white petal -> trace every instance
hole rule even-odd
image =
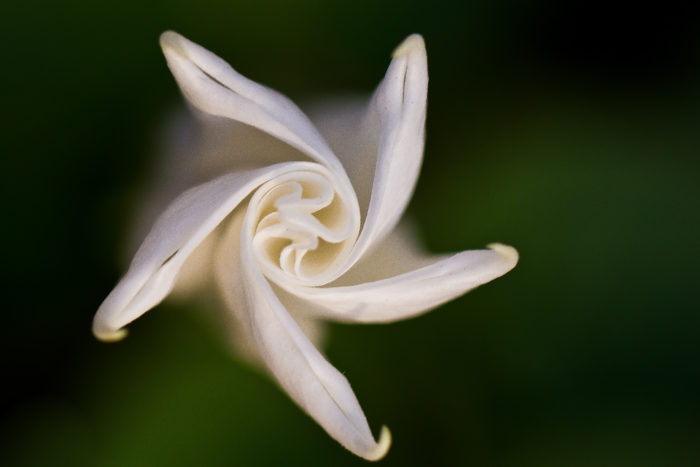
[[[169,115],[159,134],[158,156],[148,176],[148,181],[142,190],[139,203],[136,207],[126,240],[121,263],[126,267],[158,217],[177,196],[188,189],[211,180],[225,173],[264,167],[282,162],[305,160],[304,155],[287,144],[253,127],[228,119],[205,114],[195,109],[196,117],[190,111],[180,109]]]
[[[246,313],[247,304],[242,276],[240,250],[241,227],[247,210],[243,205],[234,211],[224,222],[215,249],[215,253],[212,257],[216,283],[225,308],[221,312],[221,328],[227,341],[238,356],[259,367],[262,363],[256,345],[251,334]]]
[[[377,460],[384,456],[390,445],[389,430],[383,429],[378,443],[373,437],[361,408],[346,378],[326,360],[307,338],[279,300],[256,264],[249,235],[252,230],[253,216],[246,216],[241,237],[241,260],[243,283],[248,305],[245,310],[250,333],[254,337],[260,356],[274,377],[295,402],[313,418],[336,440],[355,454],[369,460]]]
[[[470,250],[447,257],[436,257],[432,264],[389,278],[355,285],[332,287],[288,287],[288,292],[300,299],[306,300],[310,305],[308,312],[313,313],[322,318],[348,322],[378,323],[395,321],[412,317],[430,310],[476,287],[503,275],[512,269],[518,261],[518,253],[514,248],[500,244],[491,244],[488,250]]]
[[[423,240],[416,226],[410,216],[404,216],[401,221],[390,234],[370,250],[349,270],[334,282],[328,285],[333,287],[355,285],[387,279],[431,265],[439,260],[447,258],[453,254],[436,255],[429,252],[425,249]]]
[[[169,66],[183,93],[192,104],[204,112],[214,115],[229,118],[255,127],[291,145],[329,168],[340,178],[347,178],[341,164],[318,132],[300,109],[284,95],[244,77],[218,56],[172,31],[161,34],[160,43]]]
[[[100,339],[109,341],[118,340],[126,335],[120,329],[160,302],[170,291],[183,264],[191,254],[230,212],[256,187],[279,174],[296,168],[300,170],[317,167],[315,163],[295,162],[278,164],[262,169],[229,174],[187,191],[177,198],[159,218],[135,255],[126,274],[100,306],[93,322],[93,333]]]
[[[195,162],[197,171],[205,180],[209,180],[221,174],[246,168],[255,168],[267,166],[280,162],[299,161],[309,158],[297,149],[271,135],[251,126],[226,118],[204,113],[194,109],[200,133],[198,153],[194,154],[199,160]]]
[[[426,53],[423,38],[419,35],[415,34],[408,37],[397,49],[384,79],[374,94],[367,117],[370,127],[379,125],[380,131],[378,142],[377,157],[370,202],[362,233],[358,242],[356,257],[362,255],[366,249],[375,244],[391,232],[401,217],[412,195],[419,173],[423,155],[428,81]]]
[[[183,297],[189,297],[207,290],[209,286],[214,284],[214,271],[211,265],[211,258],[213,257],[219,234],[218,229],[215,229],[195,248],[183,264],[177,275],[177,279],[171,292],[175,298]]]
[[[377,159],[378,144],[380,131],[380,126],[376,118],[368,118],[368,111],[374,116],[374,109],[370,109],[368,97],[364,95],[360,97],[350,97],[320,100],[304,107],[311,120],[338,157],[342,163],[351,181],[357,196],[361,214],[364,218],[367,214]]]
[[[147,180],[143,187],[139,187],[139,202],[132,214],[124,244],[120,256],[123,261],[119,264],[124,267],[128,266],[131,260],[158,217],[177,196],[188,189],[214,177],[198,181],[192,177],[197,159],[196,154],[197,126],[190,112],[180,111],[170,113],[157,134],[158,145],[156,149],[157,157],[153,166],[148,168]]]
[[[221,318],[221,328],[229,343],[239,356],[258,366],[263,365],[248,329],[243,329],[243,323],[247,323],[246,310],[248,306],[245,295],[241,273],[240,236],[243,219],[246,211],[243,207],[239,207],[225,220],[214,248],[215,253],[210,256],[214,266],[216,283],[225,306]],[[322,321],[309,316],[300,308],[289,307],[285,305],[287,309],[309,340],[316,346],[322,347],[324,342],[326,323]]]

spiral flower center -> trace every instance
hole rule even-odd
[[[325,174],[308,171],[294,171],[273,179],[260,187],[251,201],[255,218],[252,243],[255,254],[265,274],[274,281],[287,280],[306,285],[321,285],[332,279],[353,244],[358,228],[355,224],[346,203],[336,191],[333,184]]]

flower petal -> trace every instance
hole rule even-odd
[[[347,322],[358,322],[369,323],[390,322],[412,317],[430,310],[476,287],[503,275],[512,269],[518,261],[518,253],[514,248],[500,244],[490,244],[488,250],[469,250],[448,257],[440,256],[433,260],[432,264],[393,277],[355,285],[331,287],[304,287],[300,286],[285,288],[290,294],[309,303],[308,313],[326,319]]]
[[[229,118],[257,128],[291,145],[332,170],[338,177],[347,179],[342,165],[304,113],[288,98],[239,74],[229,64],[213,53],[172,31],[167,31],[161,35],[160,42],[169,67],[176,79],[183,93],[192,104],[202,111],[214,115]]]
[[[223,174],[231,172],[266,167],[277,163],[303,160],[304,156],[299,151],[285,143],[253,127],[228,119],[205,114],[194,109],[196,116],[184,108],[171,113],[159,133],[158,157],[155,162],[134,213],[121,257],[125,268],[161,213],[168,207],[177,196],[188,189],[209,181]]]
[[[135,255],[126,274],[100,306],[93,322],[93,333],[100,339],[107,341],[119,340],[125,336],[121,328],[138,317],[157,304],[169,293],[182,266],[191,254],[232,210],[254,189],[262,183],[288,170],[312,168],[318,165],[308,162],[279,163],[267,168],[229,174],[189,190],[177,198],[159,218]]]
[[[420,35],[415,34],[408,37],[394,52],[392,61],[384,79],[373,96],[367,118],[366,126],[380,128],[376,164],[370,202],[362,233],[358,241],[356,258],[391,232],[401,217],[412,195],[419,173],[423,155],[428,82],[427,59],[424,42]]]
[[[368,460],[378,460],[386,454],[390,444],[390,434],[386,428],[382,429],[379,441],[374,440],[365,416],[346,378],[326,360],[308,339],[277,297],[257,266],[251,242],[253,215],[247,215],[241,236],[241,262],[243,285],[248,305],[243,311],[245,323],[254,339],[260,356],[271,373],[292,399],[324,428],[337,441],[352,452]]]
[[[263,366],[252,338],[242,324],[248,321],[245,315],[247,305],[241,272],[240,237],[242,224],[247,210],[242,206],[234,211],[224,222],[214,248],[214,252],[210,257],[213,263],[216,283],[225,308],[222,312],[220,328],[238,356],[258,366]],[[306,314],[303,309],[289,307],[285,305],[290,314],[310,341],[316,346],[322,347],[326,336],[325,330],[326,323]]]
[[[332,99],[325,98],[321,100],[315,101],[303,107],[306,113],[342,163],[350,179],[357,196],[362,216],[366,216],[370,198],[376,165],[380,126],[375,118],[368,118],[368,113],[375,111],[369,107],[370,102],[366,95],[352,97],[351,96]]]

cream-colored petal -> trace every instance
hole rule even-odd
[[[93,333],[102,340],[111,341],[124,337],[121,328],[138,317],[157,304],[170,292],[181,268],[191,254],[232,210],[255,188],[266,181],[287,171],[296,169],[301,170],[318,167],[316,163],[294,162],[274,165],[267,168],[229,174],[189,190],[176,199],[159,218],[135,255],[126,274],[100,306],[93,322]]]
[[[355,454],[369,460],[377,460],[384,456],[390,445],[389,431],[383,428],[379,441],[375,441],[361,408],[346,378],[326,360],[308,339],[277,297],[256,263],[250,236],[254,229],[255,215],[247,215],[241,235],[241,262],[243,286],[248,305],[245,309],[244,321],[254,339],[259,355],[271,373],[291,398],[313,418],[336,440]]]
[[[479,286],[505,274],[515,266],[518,260],[518,253],[514,248],[500,244],[491,244],[487,250],[470,250],[446,257],[442,256],[435,257],[432,263],[390,278],[352,285],[321,287],[304,287],[298,286],[284,287],[292,300],[304,300],[309,304],[308,313],[321,318],[345,322],[382,323],[395,321],[412,317],[428,311]],[[409,264],[409,259],[404,261],[403,267]],[[375,267],[382,268],[382,262]],[[366,267],[372,267],[370,261]]]
[[[192,104],[203,112],[241,122],[259,129],[291,145],[327,167],[350,185],[342,165],[304,113],[287,97],[271,89],[257,83],[236,72],[232,67],[218,56],[172,31],[167,31],[161,35],[160,43],[169,66],[183,93]]]

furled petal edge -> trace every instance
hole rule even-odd
[[[430,265],[391,278],[351,286],[333,287],[284,287],[288,292],[313,304],[307,311],[323,318],[346,322],[383,323],[409,318],[430,310],[470,290],[505,274],[515,266],[519,257],[517,252],[513,247],[495,243],[488,245],[489,250],[469,250],[441,259]]]
[[[305,114],[287,97],[276,91],[255,82],[236,72],[227,62],[199,45],[172,31],[165,31],[160,38],[160,43],[168,65],[183,93],[194,106],[207,113],[241,122],[259,129],[289,144],[332,170],[354,197],[350,182],[340,162]]]
[[[164,299],[171,290],[179,272],[185,261],[190,255],[231,211],[255,188],[266,181],[288,170],[314,169],[318,165],[310,162],[289,162],[274,165],[266,168],[229,174],[193,188],[180,195],[160,216],[136,253],[127,272],[100,306],[93,320],[93,332],[97,338],[106,341],[118,341],[127,334],[121,328],[141,315]]]
[[[241,236],[241,261],[243,284],[248,305],[244,311],[245,322],[256,343],[261,358],[279,383],[295,402],[313,418],[335,439],[353,453],[368,460],[379,460],[385,455],[392,443],[389,429],[383,426],[378,442],[373,437],[365,416],[346,378],[326,360],[307,338],[274,293],[270,285],[261,273],[255,260],[251,242],[253,216],[247,215]]]
[[[367,117],[370,123],[377,122],[380,126],[380,131],[374,179],[367,215],[354,257],[358,258],[369,248],[378,242],[391,232],[401,217],[412,195],[419,173],[423,155],[428,84],[427,57],[423,37],[414,33],[402,42],[393,54],[393,59],[382,82],[377,89],[371,101]]]

